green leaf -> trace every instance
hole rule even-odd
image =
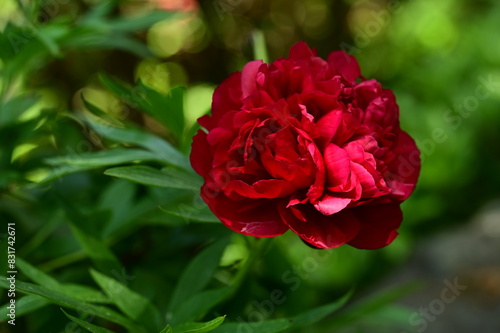
[[[52,167],[50,172],[47,174],[48,175],[36,184],[45,184],[61,178],[67,175],[80,172],[91,170],[96,168],[92,166],[68,165],[62,165],[60,166]]]
[[[214,331],[216,333],[224,333],[247,332],[270,333],[289,332],[289,328],[291,327],[291,321],[288,319],[276,319],[272,320],[268,320],[255,322],[250,322],[228,323],[223,324]]]
[[[97,133],[110,140],[120,143],[124,143],[133,144],[144,148],[154,153],[155,159],[165,163],[177,166],[187,170],[192,170],[188,158],[182,154],[168,142],[152,134],[142,131],[134,129],[126,129],[89,122],[89,124]]]
[[[175,333],[203,333],[211,331],[215,329],[221,325],[225,318],[225,316],[220,316],[210,321],[202,323],[188,323],[175,327]]]
[[[380,310],[384,307],[389,305],[395,301],[413,292],[419,288],[419,284],[412,282],[388,290],[384,290],[377,293],[352,305],[343,312],[343,314],[335,317],[329,326],[337,328],[349,325],[349,324],[374,312]]]
[[[108,297],[107,297],[100,291],[90,287],[84,285],[70,284],[62,284],[62,292],[67,295],[74,297],[83,301],[94,303],[111,303]]]
[[[218,266],[222,254],[229,241],[226,237],[214,243],[197,255],[188,265],[181,275],[172,296],[169,307],[170,311],[176,308],[184,301],[205,288],[210,281],[214,272]]]
[[[304,313],[299,315],[295,318],[292,327],[306,326],[311,325],[319,321],[327,316],[343,307],[351,297],[353,292],[351,291],[337,300],[329,304],[315,308]]]
[[[232,287],[224,287],[217,289],[202,291],[192,296],[181,303],[178,307],[173,310],[172,315],[171,324],[182,323],[196,320],[206,314],[211,309],[229,298],[235,292],[236,288],[231,286]]]
[[[130,163],[136,161],[151,161],[158,160],[154,154],[148,151],[140,149],[131,149],[118,148],[110,150],[106,150],[95,152],[84,153],[76,155],[71,155],[49,158],[44,161],[52,166],[69,165],[91,167],[100,167],[125,163]]]
[[[40,296],[36,295],[26,295],[16,300],[16,318],[21,317],[21,316],[39,309],[46,306],[51,303],[44,298]],[[7,308],[10,303],[7,303],[0,307],[0,322],[6,321],[10,318],[6,315],[11,311]]]
[[[99,303],[108,303],[109,301],[102,293],[90,287],[78,285],[69,285],[63,284],[25,261],[21,257],[16,257],[16,265],[18,269],[32,281],[49,289],[85,301]]]
[[[215,216],[211,211],[205,203],[199,206],[190,205],[182,204],[178,204],[171,207],[166,208],[160,207],[161,210],[169,214],[179,217],[183,218],[187,221],[207,222],[212,223],[220,223],[220,219]],[[200,202],[198,199],[196,202]]]
[[[27,283],[17,280],[16,283],[16,290],[28,294],[41,296],[58,305],[93,315],[118,324],[134,332],[144,332],[144,330],[128,319],[115,312],[115,311],[103,306],[98,306],[85,302],[79,300],[73,297],[54,291],[50,290],[47,288],[29,283]],[[9,283],[5,276],[0,276],[0,287],[7,289],[9,288]]]
[[[4,105],[0,105],[0,128],[10,125],[17,121],[20,116],[27,110],[37,103],[39,99],[37,96],[31,95],[21,95],[7,101]]]
[[[55,290],[61,291],[61,284],[55,279],[43,272],[39,270],[19,257],[16,257],[16,265],[19,270],[31,280],[36,283],[44,286],[50,289]]]
[[[160,331],[160,333],[173,333],[172,327],[169,325],[168,324],[165,328]]]
[[[104,74],[99,74],[99,78],[102,84],[108,89],[117,97],[123,102],[133,108],[139,109],[143,111],[148,110],[149,106],[146,100],[136,91],[129,85],[122,82],[118,80],[110,78],[110,77]]]
[[[308,311],[295,317],[254,322],[227,323],[220,326],[215,332],[220,333],[229,333],[243,331],[243,327],[248,328],[247,330],[252,331],[256,330],[258,332],[267,333],[288,332],[293,328],[311,325],[322,319],[341,308],[348,300],[351,297],[352,293],[351,291],[334,302]]]
[[[111,331],[106,329],[92,324],[88,322],[75,317],[70,315],[65,311],[61,308],[61,311],[71,320],[76,323],[83,328],[84,328],[90,332],[95,333],[114,333]]]
[[[63,208],[70,223],[70,228],[81,246],[90,258],[101,271],[112,272],[121,272],[122,266],[117,258],[108,248],[100,236],[105,221],[109,220],[109,218],[102,218],[102,211],[94,212],[90,215],[84,215],[71,203],[61,194],[57,194],[60,204]],[[97,226],[101,228],[101,230],[96,230]]]
[[[116,280],[109,277],[96,271],[91,269],[90,272],[93,278],[106,294],[121,311],[136,322],[141,322],[152,331],[155,331],[159,329],[161,321],[161,317],[158,311],[150,302],[150,301],[141,295],[129,289],[124,285]]]
[[[146,15],[138,17],[117,19],[112,21],[107,24],[108,28],[114,31],[119,31],[134,32],[144,30],[150,27],[154,24],[160,21],[174,17],[176,15],[172,12],[166,11],[154,11]]]
[[[117,167],[105,170],[104,174],[115,177],[124,179],[145,185],[161,187],[198,191],[201,185],[197,179],[183,172],[170,168],[165,168],[160,171],[160,170],[147,166],[138,165],[136,166]]]
[[[172,132],[179,142],[182,142],[185,138],[183,135],[185,126],[184,113],[184,100],[185,88],[179,86],[172,89],[167,96],[164,95],[151,88],[139,81],[137,87],[137,89],[144,91],[144,96],[148,106],[143,111],[147,113],[164,125],[168,129]]]

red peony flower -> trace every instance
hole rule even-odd
[[[391,90],[383,89],[377,81],[363,79],[356,58],[340,51],[331,53],[326,61],[320,58],[302,41],[291,47],[289,59],[278,59],[269,65],[260,61],[253,61],[245,65],[242,72],[234,73],[217,88],[213,96],[212,115],[201,117],[198,121],[208,132],[200,130],[194,138],[190,157],[193,167],[204,179],[201,196],[216,216],[228,227],[236,232],[259,237],[275,237],[290,229],[308,243],[319,248],[334,248],[346,243],[357,248],[373,249],[385,246],[393,241],[402,220],[400,205],[414,190],[420,170],[419,151],[411,137],[400,129],[398,106]]]

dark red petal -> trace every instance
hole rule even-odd
[[[193,138],[192,146],[192,150],[190,156],[190,161],[193,168],[198,174],[205,178],[207,177],[211,169],[211,163],[212,159],[210,146],[207,141],[207,135],[203,130],[198,130],[197,134]]]
[[[399,132],[391,152],[396,156],[388,163],[388,170],[384,173],[384,177],[388,186],[392,189],[392,197],[397,200],[402,201],[406,200],[412,193],[416,185],[420,171],[421,164],[420,159],[420,153],[413,139],[404,131],[399,131]]]
[[[308,189],[307,196],[311,202],[314,202],[322,196],[324,191],[326,176],[324,161],[321,153],[314,143],[307,144],[307,148],[316,166],[316,178],[314,184]]]
[[[272,237],[281,235],[289,229],[283,222],[277,209],[278,203],[276,200],[255,200],[251,199],[247,200],[234,201],[227,198],[222,192],[211,190],[209,185],[205,184],[202,188],[201,196],[215,215],[229,228],[237,232],[258,237]]]
[[[359,65],[356,59],[352,56],[345,52],[341,51],[335,51],[330,54],[328,58],[328,62],[334,73],[342,76],[346,80],[350,82],[354,82],[357,78],[361,77],[361,73]]]
[[[355,237],[360,229],[359,222],[349,210],[342,211],[334,215],[326,216],[317,211],[312,205],[301,205],[305,211],[304,214],[308,220],[304,222],[298,219],[292,211],[284,205],[280,205],[280,213],[284,222],[298,235],[305,241],[319,248],[334,248],[342,245],[348,242]]]
[[[289,58],[292,59],[307,59],[316,56],[316,54],[315,50],[311,50],[307,44],[307,43],[301,41],[292,46],[289,53]]]
[[[391,204],[369,205],[365,205],[350,209],[358,220],[360,222],[361,228],[357,236],[348,242],[349,245],[361,249],[375,249],[383,247],[389,244],[395,239],[398,234],[396,230],[398,229],[402,220],[402,213],[398,203],[389,203]]]
[[[263,198],[270,199],[287,196],[293,193],[296,189],[293,185],[288,182],[283,180],[271,179],[266,179],[255,182],[252,186],[240,180],[236,180],[230,181],[228,185],[223,188],[226,193],[233,191],[246,198],[261,199]]]
[[[342,121],[342,117],[343,113],[341,110],[335,110],[326,114],[325,116],[321,117],[317,123],[317,127],[320,134],[324,139],[327,143],[331,142],[337,131]]]
[[[242,105],[241,72],[236,72],[223,81],[220,86],[215,89],[212,101],[212,118],[210,122],[203,125],[206,129],[210,130],[216,127],[219,119],[227,112],[233,110],[239,110]]]

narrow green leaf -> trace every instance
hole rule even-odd
[[[136,166],[117,167],[105,170],[104,174],[115,177],[124,179],[145,185],[161,187],[198,191],[201,185],[197,179],[183,172],[170,168],[165,168],[160,171],[160,170],[147,166],[138,165]]]
[[[329,326],[337,328],[345,326],[376,311],[380,310],[384,307],[389,305],[395,301],[415,291],[420,287],[418,283],[411,282],[388,290],[384,290],[377,293],[352,305],[343,312],[343,314],[335,317]]]
[[[179,217],[183,218],[187,221],[205,222],[214,223],[220,223],[220,219],[215,216],[208,207],[208,206],[204,204],[200,206],[197,206],[182,204],[166,208],[160,207],[161,210],[169,214]]]
[[[58,281],[47,274],[39,270],[19,257],[16,257],[16,265],[19,270],[31,280],[36,283],[44,286],[50,289],[54,290],[61,291],[61,285]]]
[[[152,305],[148,299],[137,293],[131,290],[121,283],[114,279],[91,269],[90,272],[93,278],[96,282],[119,309],[129,317],[137,322],[141,322],[152,331],[155,331],[159,329],[161,322],[161,317],[157,309]]]
[[[105,222],[109,220],[109,216],[103,218],[103,212],[93,212],[89,215],[82,214],[78,209],[78,208],[68,201],[63,195],[59,194],[58,197],[60,204],[63,208],[70,223],[70,228],[81,246],[90,258],[101,271],[110,272],[121,272],[122,266],[117,258],[109,249],[100,237],[102,229],[105,225]],[[100,230],[97,229],[99,226]]]
[[[83,328],[84,328],[90,332],[95,333],[114,333],[111,331],[106,329],[92,324],[88,322],[75,317],[70,315],[65,311],[61,308],[61,310],[65,315],[67,317],[71,320],[76,323]]]
[[[112,21],[107,24],[110,29],[114,31],[119,31],[134,32],[144,30],[148,28],[154,24],[160,21],[174,17],[176,15],[172,12],[166,11],[159,11],[154,11],[146,15],[139,17],[127,18],[123,18]]]
[[[49,289],[88,302],[103,303],[109,302],[109,300],[105,297],[103,293],[87,286],[75,285],[71,284],[69,285],[63,284],[25,261],[21,258],[17,256],[16,263],[17,268],[32,281]]]
[[[95,167],[100,167],[125,163],[128,163],[136,161],[151,161],[158,160],[155,155],[148,151],[140,149],[130,149],[118,148],[116,149],[99,151],[97,152],[84,153],[76,155],[71,155],[49,158],[44,161],[52,166],[69,165]]]
[[[81,19],[81,22],[86,22],[84,23],[95,21],[101,21],[104,16],[108,15],[116,6],[119,0],[103,0],[95,4],[85,13]]]
[[[217,333],[224,333],[247,332],[270,333],[289,332],[289,328],[291,327],[291,321],[288,319],[275,319],[273,320],[269,320],[254,322],[225,323],[218,327],[214,332]]]
[[[220,258],[229,241],[229,238],[224,238],[214,243],[197,255],[188,265],[181,275],[174,291],[169,307],[171,311],[180,305],[185,300],[195,294],[204,289],[211,279],[213,274],[219,263]]]
[[[220,326],[223,322],[225,318],[225,316],[221,316],[207,322],[201,323],[188,323],[175,327],[175,332],[178,333],[203,333],[211,331],[215,329]]]
[[[110,77],[104,74],[99,74],[99,78],[102,84],[108,89],[117,97],[123,102],[132,107],[143,111],[148,109],[149,107],[148,103],[144,99],[137,91],[133,91],[133,88],[129,85],[121,81]]]
[[[71,296],[83,301],[94,303],[100,303],[102,304],[111,303],[110,299],[106,295],[100,291],[90,287],[84,285],[70,284],[62,284],[62,292],[67,295]]]
[[[171,322],[172,325],[193,321],[198,319],[205,315],[209,310],[226,300],[232,295],[236,289],[233,287],[221,287],[223,288],[203,291],[196,294],[183,301],[178,307],[173,310]]]
[[[154,153],[156,159],[166,163],[180,167],[187,170],[192,170],[188,158],[182,154],[168,142],[152,134],[142,131],[134,129],[128,129],[120,128],[89,122],[89,124],[97,133],[110,140],[120,143],[124,143],[133,144],[144,148]]]
[[[4,105],[0,105],[0,127],[4,127],[10,125],[18,120],[19,117],[27,110],[37,103],[39,99],[37,96],[31,95],[21,95],[7,101]]]
[[[134,332],[144,332],[144,329],[112,310],[103,306],[97,306],[60,293],[55,291],[50,290],[42,286],[35,285],[30,283],[26,283],[18,280],[16,282],[16,290],[28,294],[41,296],[58,305],[87,313],[118,324]],[[7,289],[10,286],[6,276],[0,276],[0,287]]]
[[[185,138],[183,135],[185,126],[184,111],[184,98],[185,88],[179,86],[172,88],[168,95],[164,95],[146,85],[139,81],[137,87],[137,89],[144,92],[144,98],[147,102],[148,106],[144,111],[160,122],[168,129],[172,132],[179,142],[182,142]]]
[[[161,329],[163,330],[159,332],[161,333],[173,333],[172,327],[169,325],[168,325],[163,329]]]
[[[297,316],[293,322],[293,327],[306,326],[311,325],[319,321],[327,316],[343,307],[351,297],[353,292],[351,291],[337,300],[329,304],[315,308]]]
[[[93,166],[69,165],[62,165],[60,166],[56,166],[51,168],[51,171],[47,174],[48,175],[36,184],[40,184],[38,185],[45,184],[51,182],[55,180],[59,180],[63,177],[70,174],[87,171],[91,170],[96,168]]]
[[[40,296],[36,295],[27,295],[17,299],[15,304],[16,310],[16,318],[20,317],[31,312],[35,311],[48,305],[51,303],[44,298]],[[3,322],[9,320],[8,314],[10,310],[7,308],[11,303],[7,303],[0,307],[0,322]]]

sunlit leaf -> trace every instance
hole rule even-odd
[[[221,325],[225,318],[225,316],[221,316],[207,322],[201,323],[188,323],[181,325],[175,327],[175,333],[203,333],[211,331],[215,329]]]

